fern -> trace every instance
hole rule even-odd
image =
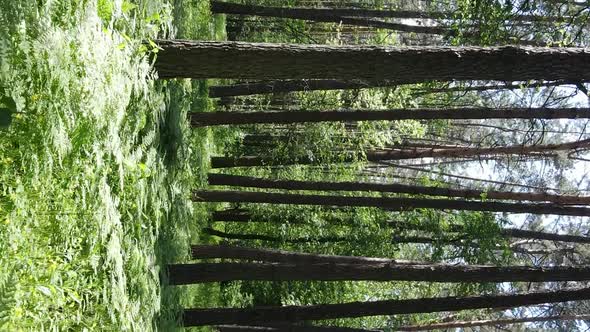
[[[14,269],[9,269],[6,274],[0,275],[0,330],[3,330],[7,325],[10,319],[11,313],[13,309],[16,305],[16,279],[14,276]]]

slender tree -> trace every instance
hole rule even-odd
[[[197,326],[223,324],[249,324],[279,322],[293,322],[311,320],[319,320],[352,317],[440,312],[490,308],[509,308],[549,303],[590,300],[590,288],[582,288],[545,292],[530,292],[525,294],[505,295],[490,295],[463,297],[426,298],[403,300],[391,300],[368,302],[353,302],[338,304],[329,304],[305,306],[269,306],[238,309],[240,308],[211,308],[185,309],[183,316],[183,326]]]
[[[590,315],[553,315],[551,316],[530,317],[516,318],[494,319],[467,321],[455,321],[422,325],[405,326],[397,327],[396,331],[421,331],[442,330],[473,327],[494,326],[501,326],[525,323],[534,323],[558,321],[579,320],[590,320]]]
[[[261,94],[294,92],[299,91],[333,90],[354,89],[381,87],[397,87],[397,82],[387,80],[379,82],[371,81],[360,81],[356,80],[346,81],[327,79],[322,80],[290,80],[268,81],[249,83],[244,83],[229,85],[213,86],[209,87],[209,98],[215,98]]]
[[[590,216],[590,208],[583,207],[565,206],[543,203],[515,203],[493,202],[481,202],[460,200],[436,199],[395,198],[387,197],[365,197],[322,195],[310,195],[231,191],[213,191],[202,190],[193,192],[193,202],[222,202],[245,203],[258,203],[308,205],[372,207],[377,207],[392,211],[405,211],[420,208],[477,211],[506,212],[519,213],[549,214],[579,216]]]
[[[204,233],[226,239],[237,240],[254,240],[278,243],[323,243],[346,242],[350,242],[352,238],[335,236],[313,237],[289,238],[283,238],[276,236],[245,233],[231,233],[220,231],[210,227],[202,229]]]
[[[345,90],[370,88],[389,87],[396,88],[399,84],[394,81],[384,81],[380,82],[370,81],[350,81],[328,80],[276,80],[274,81],[268,81],[245,83],[241,83],[230,85],[218,85],[209,87],[209,97],[214,98],[242,96],[261,94],[324,90]],[[412,95],[422,95],[434,93],[442,93],[499,90],[513,90],[530,88],[549,87],[565,85],[577,85],[582,83],[577,82],[560,80],[561,81],[526,82],[515,84],[509,83],[485,85],[459,86],[436,88],[417,88],[413,90]]]
[[[570,267],[564,266],[546,267],[508,266],[503,267],[491,266],[434,264],[430,265],[415,265],[369,262],[371,263],[314,263],[304,264],[282,263],[209,263],[175,264],[168,265],[169,279],[170,284],[177,285],[212,282],[218,282],[238,280],[295,281],[319,280],[324,281],[369,280],[376,281],[412,281],[460,283],[469,282],[544,282],[567,281],[585,281],[590,280],[590,266]]]
[[[488,85],[455,86],[450,87],[417,89],[411,93],[415,96],[437,93],[468,92],[477,92],[495,90],[515,90],[532,88],[552,87],[566,85],[576,85],[582,84],[581,82],[567,81],[559,80],[561,81],[543,82],[535,82],[515,84],[511,83]]]
[[[392,79],[400,83],[416,83],[428,81],[471,80],[524,81],[531,80],[583,80],[590,76],[590,51],[580,48],[537,48],[510,46],[498,47],[395,47],[274,44],[235,42],[219,42],[168,40],[157,40],[157,44],[161,49],[157,54],[155,66],[161,78],[196,78],[293,79],[326,79],[379,81]]]
[[[270,326],[251,326],[229,325],[225,325],[217,326],[217,330],[220,332],[380,332],[382,331],[343,327],[329,326],[294,325],[292,324],[273,324]]]
[[[369,150],[364,152],[366,161],[373,162],[425,158],[439,158],[443,157],[452,158],[461,158],[477,156],[508,155],[549,155],[558,151],[562,151],[584,149],[590,148],[590,139],[584,140],[557,144],[537,145],[516,145],[500,147],[450,147],[431,145],[431,147],[399,148],[394,148],[387,150]],[[274,158],[269,158],[257,156],[244,156],[240,157],[211,157],[211,164],[213,168],[256,166],[303,165],[318,163],[316,159],[302,157],[295,160],[277,160]],[[349,155],[340,160],[343,162],[353,162],[358,160],[357,156],[353,155]]]
[[[537,118],[544,119],[567,119],[590,118],[590,108],[551,108],[529,109],[524,108],[504,109],[469,108],[460,108],[458,109],[394,109],[382,111],[372,110],[320,111],[298,112],[291,111],[251,112],[199,112],[190,114],[192,127],[196,127],[213,125],[279,123],[339,122],[362,121],[402,120],[411,119],[533,119]]]
[[[500,235],[507,237],[516,238],[536,240],[543,240],[561,242],[566,242],[586,244],[590,242],[590,237],[586,236],[553,233],[515,228],[503,228],[499,230]],[[427,225],[406,222],[398,220],[391,221],[387,223],[394,228],[427,232],[432,231],[431,227]],[[463,225],[453,224],[447,226],[450,233],[465,233]]]
[[[429,263],[393,259],[355,256],[322,255],[316,254],[304,253],[267,249],[241,247],[225,245],[193,245],[191,249],[193,259],[201,259],[220,258],[280,263],[303,264],[327,264],[331,263],[336,264],[393,264],[420,265]]]
[[[248,15],[257,16],[307,20],[307,21],[340,23],[350,25],[371,27],[411,33],[448,34],[452,34],[452,30],[444,27],[412,25],[376,20],[371,16],[362,15],[362,17],[357,17],[361,14],[370,14],[369,12],[351,9],[334,9],[279,7],[271,7],[216,1],[211,1],[211,9],[213,13],[226,14]],[[399,11],[399,16],[411,14],[409,12],[403,12]],[[340,15],[338,14],[353,13],[357,15]],[[376,10],[372,12],[378,14]],[[390,12],[389,15],[395,15]]]
[[[208,181],[210,185],[217,185],[290,190],[336,191],[372,191],[379,192],[400,193],[418,195],[438,196],[482,199],[480,198],[522,201],[527,201],[550,202],[561,204],[586,205],[590,204],[590,197],[584,196],[580,196],[558,195],[546,193],[529,193],[506,191],[463,189],[444,188],[433,186],[423,186],[399,184],[370,183],[362,182],[337,182],[317,181],[277,180],[253,177],[211,173],[208,176]],[[515,234],[518,230],[514,230]]]

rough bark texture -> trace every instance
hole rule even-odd
[[[234,308],[188,309],[184,311],[183,320],[184,326],[197,326],[221,324],[246,324],[278,322],[293,322],[309,320],[317,320],[354,317],[439,312],[489,308],[509,308],[542,304],[586,300],[590,299],[590,287],[580,289],[572,289],[549,292],[533,292],[525,294],[509,295],[496,295],[461,297],[428,298],[404,300],[392,300],[368,302],[352,302],[348,303],[304,306],[271,306],[240,309]]]
[[[315,242],[320,243],[345,242],[350,242],[352,238],[331,236],[310,238],[283,238],[274,236],[257,234],[243,233],[229,233],[220,231],[213,228],[204,228],[203,232],[207,234],[216,236],[227,239],[240,240],[255,240],[271,242],[282,243],[311,243]]]
[[[590,280],[590,267],[543,267],[509,266],[505,267],[487,266],[468,266],[439,264],[429,265],[410,265],[387,263],[353,263],[315,263],[305,264],[283,263],[209,263],[175,264],[168,265],[169,279],[170,284],[177,285],[211,282],[220,282],[238,280],[282,281],[306,281],[310,280],[331,281],[361,280],[378,281],[414,281],[459,283],[468,282],[543,282],[566,281],[581,281]]]
[[[410,25],[371,19],[377,16],[359,15],[372,13],[378,14],[379,11],[365,11],[364,13],[358,10],[344,9],[327,9],[283,7],[273,7],[250,5],[226,2],[211,1],[211,9],[213,13],[231,14],[270,17],[296,19],[319,22],[327,22],[340,23],[357,26],[373,27],[405,32],[437,34],[446,34],[452,32],[449,29],[435,26],[422,26]],[[410,12],[400,12],[400,15],[406,15]],[[380,16],[383,17],[396,17],[394,16]],[[391,11],[388,15],[394,15]],[[347,15],[353,13],[353,15]]]
[[[251,83],[243,83],[231,85],[219,86],[213,86],[209,87],[209,97],[212,98],[251,95],[257,94],[280,93],[303,91],[330,90],[355,89],[382,87],[392,87],[397,86],[397,82],[391,81],[375,82],[363,81],[317,80],[282,80],[278,81],[271,81]]]
[[[271,123],[301,123],[334,122],[399,120],[412,119],[533,119],[537,118],[544,119],[567,119],[590,118],[590,108],[568,108],[552,109],[548,108],[536,109],[493,109],[471,108],[461,108],[459,109],[394,109],[383,111],[357,110],[335,111],[286,111],[234,112],[199,112],[190,114],[191,125],[195,127],[217,125],[256,124]]]
[[[509,319],[494,319],[486,320],[464,321],[457,321],[424,325],[404,326],[396,328],[397,331],[419,331],[442,330],[472,327],[492,326],[509,325],[522,323],[535,322],[561,321],[574,320],[590,320],[590,315],[552,315],[554,316],[536,317],[515,318]]]
[[[217,330],[220,332],[382,332],[377,330],[373,330],[350,328],[343,327],[325,326],[296,325],[288,324],[281,324],[277,325],[273,324],[272,326],[250,326],[228,325],[217,326]]]
[[[367,183],[359,182],[339,182],[283,180],[276,180],[253,177],[210,173],[208,176],[208,181],[210,185],[218,185],[248,187],[271,189],[298,190],[329,191],[367,191],[399,193],[418,195],[424,195],[480,199],[485,196],[488,199],[498,199],[522,201],[528,201],[551,202],[560,204],[583,205],[590,205],[590,197],[579,196],[557,195],[546,193],[530,193],[499,191],[492,190],[488,191],[465,189],[444,188],[431,186],[418,186],[399,184]]]
[[[259,16],[295,18],[319,16],[324,17],[368,17],[372,18],[376,17],[385,18],[425,18],[430,19],[453,18],[452,13],[432,12],[405,10],[379,10],[355,8],[321,8],[273,7],[250,5],[217,1],[211,1],[211,13],[224,14],[251,15]]]
[[[483,211],[543,214],[569,215],[574,216],[590,216],[590,208],[582,207],[559,206],[554,204],[534,203],[525,203],[481,202],[457,200],[437,199],[423,199],[376,197],[357,197],[345,196],[288,194],[253,192],[225,191],[210,191],[202,190],[193,192],[193,202],[214,202],[259,203],[303,205],[346,206],[369,207],[376,207],[394,211],[404,211],[421,208],[452,210]]]
[[[535,145],[526,146],[522,145],[483,148],[475,147],[439,147],[435,146],[428,148],[421,147],[407,148],[396,148],[388,150],[370,150],[365,152],[366,161],[373,162],[425,158],[432,158],[443,157],[458,158],[478,156],[481,157],[495,155],[520,155],[549,154],[556,151],[563,151],[587,148],[590,146],[590,140],[583,140],[581,141],[570,142],[559,144]],[[258,156],[245,156],[241,157],[212,157],[211,162],[212,168],[238,167],[271,166],[290,165],[298,164],[303,165],[318,163],[317,161],[304,157],[294,160],[279,161],[275,159]],[[353,162],[358,159],[352,157],[342,159],[342,162]]]
[[[353,263],[362,264],[382,264],[386,263],[391,264],[423,265],[428,263],[382,258],[355,256],[324,255],[294,252],[278,250],[240,247],[224,245],[192,245],[192,258],[195,259],[221,258],[280,263],[303,264],[327,263],[344,264],[349,264]]]
[[[400,83],[415,83],[427,81],[472,80],[522,81],[531,80],[583,80],[590,77],[590,50],[579,48],[539,48],[508,46],[500,47],[397,47],[307,45],[171,40],[157,40],[157,44],[162,49],[157,55],[155,66],[161,78],[222,78],[265,79],[326,79],[379,81],[394,80]]]

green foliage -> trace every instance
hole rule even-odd
[[[1,1],[0,6],[0,114],[3,125],[8,114],[14,118],[12,124],[0,132],[0,306],[0,329],[9,331],[32,330],[170,330],[176,326],[179,306],[215,301],[217,291],[200,287],[184,292],[161,284],[161,266],[169,262],[187,260],[188,245],[197,238],[195,219],[206,215],[201,208],[194,209],[188,199],[190,192],[203,178],[195,179],[210,147],[196,148],[209,138],[210,132],[191,133],[186,120],[188,110],[205,111],[210,105],[201,103],[207,93],[199,82],[182,81],[168,84],[155,81],[143,45],[144,40],[167,36],[173,33],[171,3],[158,0],[115,1]],[[208,28],[208,10],[193,15],[198,21],[189,24]],[[190,37],[210,39],[211,32],[203,28],[203,35]],[[192,2],[204,9],[206,1]]]

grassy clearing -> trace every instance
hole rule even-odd
[[[0,130],[0,293],[0,330],[140,330],[169,329],[174,326],[179,305],[208,304],[217,300],[216,288],[194,288],[184,292],[160,285],[160,268],[164,262],[186,260],[188,244],[196,240],[194,231],[207,212],[203,207],[193,208],[188,198],[193,187],[202,181],[203,163],[212,147],[209,131],[191,132],[185,119],[188,111],[205,111],[210,107],[204,82],[179,81],[167,83],[154,81],[142,40],[174,35],[173,18],[180,37],[208,39],[217,38],[205,1],[177,1],[173,4],[160,0],[115,1],[111,0],[87,1],[83,0],[27,1],[0,0],[0,96],[6,101],[15,100],[18,111],[10,128]]]

